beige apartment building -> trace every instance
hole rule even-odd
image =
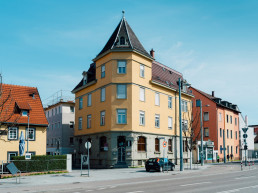
[[[88,70],[83,72],[83,77],[81,81],[72,91],[75,95],[76,100],[75,111],[75,130],[74,130],[77,164],[80,164],[80,155],[87,153],[84,143],[89,140],[92,144],[90,151],[90,158],[92,167],[100,167],[104,168],[134,166],[143,165],[148,158],[155,157],[166,157],[173,162],[179,164],[179,111],[178,88],[177,82],[179,78],[184,79],[182,74],[156,61],[154,57],[154,51],[147,52],[142,45],[127,22],[123,17],[108,41],[102,50],[93,61]],[[182,87],[182,112],[184,135],[184,162],[189,161],[190,154],[187,148],[187,143],[188,131],[191,124],[191,117],[192,109],[191,100],[193,96],[186,87]],[[163,147],[164,140],[167,145]]]

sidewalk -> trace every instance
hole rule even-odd
[[[198,169],[193,170],[185,169],[183,172],[179,171],[179,166],[176,166],[175,171],[165,171],[161,173],[159,172],[146,172],[144,167],[140,168],[134,168],[112,169],[94,169],[90,170],[90,177],[85,175],[81,177],[81,170],[74,170],[70,173],[58,174],[38,175],[34,176],[22,176],[20,180],[21,180],[21,184],[16,184],[16,179],[14,178],[0,179],[0,193],[1,189],[5,188],[18,186],[19,187],[43,185],[49,185],[66,184],[97,181],[116,180],[135,178],[147,177],[156,176],[166,176],[177,175],[196,172],[207,168],[209,166],[198,167]],[[88,169],[84,170],[83,169],[83,173],[87,175]]]

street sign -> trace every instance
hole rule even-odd
[[[31,157],[31,153],[25,153],[25,157],[26,161],[28,158],[30,161]]]
[[[88,165],[88,160],[89,162],[88,157],[87,155],[82,155],[81,157],[83,166],[84,165]]]
[[[167,146],[167,142],[165,140],[163,143],[163,147],[166,147]]]
[[[246,133],[248,129],[249,128],[242,128],[243,132]]]
[[[243,134],[243,138],[247,138],[249,136],[247,134]]]
[[[91,143],[90,142],[86,142],[85,145],[85,146],[86,149],[90,149],[91,147]]]

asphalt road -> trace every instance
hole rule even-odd
[[[58,184],[54,185],[33,187],[21,190],[21,192],[37,192],[70,193],[84,193],[88,192],[115,193],[160,193],[183,192],[192,193],[196,192],[200,193],[204,192],[207,193],[222,193],[243,192],[247,193],[251,192],[258,193],[258,170],[254,166],[250,171],[247,167],[245,171],[240,171],[239,166],[233,165],[213,165],[204,170],[193,172],[182,172],[180,173],[172,172],[162,175],[158,173],[153,173],[154,175],[145,177],[137,178],[122,179],[99,181],[76,182],[64,184]],[[8,192],[14,192],[11,188]]]

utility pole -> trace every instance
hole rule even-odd
[[[225,149],[226,151],[225,144],[225,129],[223,129],[223,145],[224,159],[224,163],[226,163],[226,154]]]
[[[184,170],[183,163],[183,145],[182,130],[182,119],[181,115],[182,117],[181,113],[182,109],[181,108],[181,84],[182,86],[181,78],[178,79],[179,91],[179,117],[180,133],[180,171],[183,171]]]
[[[202,112],[202,102],[200,99],[200,120],[201,124],[200,122],[201,128],[201,166],[205,165],[204,164],[204,159],[203,144],[203,127]]]

